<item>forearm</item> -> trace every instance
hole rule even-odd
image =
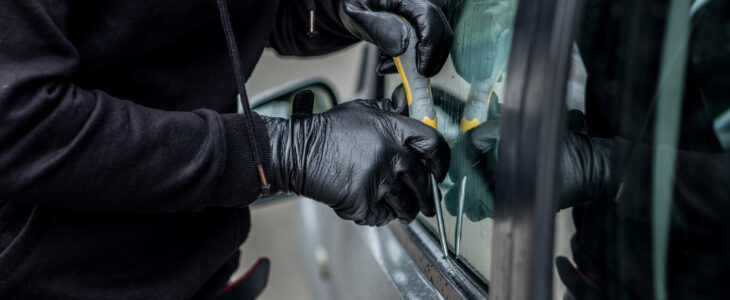
[[[0,12],[0,21],[7,33],[0,48],[0,139],[0,205],[10,201],[18,203],[90,211],[147,213],[197,210],[209,206],[239,206],[248,204],[259,195],[259,185],[246,134],[240,127],[241,117],[236,115],[221,115],[210,110],[199,110],[195,112],[178,112],[150,109],[99,91],[79,88],[73,81],[79,60],[78,52],[65,35],[67,9],[63,2],[48,3],[30,0],[13,2]],[[268,153],[268,138],[262,121],[256,118],[258,144],[266,148],[260,153]]]
[[[221,115],[209,110],[200,110],[193,112],[173,112],[149,109],[130,102],[112,98],[102,92],[82,90],[70,84],[47,84],[27,92],[22,96],[2,97],[3,103],[14,102],[24,103],[2,111],[3,119],[9,120],[0,135],[0,160],[2,201],[7,201],[88,211],[123,212],[161,212],[198,210],[208,206],[241,206],[252,202],[260,191],[245,132],[237,115]],[[258,131],[265,133],[263,122],[257,119]],[[266,138],[259,138],[261,145],[268,145]]]

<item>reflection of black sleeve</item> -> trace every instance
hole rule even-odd
[[[342,49],[358,41],[358,39],[352,36],[341,23],[338,14],[338,7],[340,0],[313,0],[316,4],[316,13],[315,30],[319,33],[314,37],[307,36],[310,26],[310,14],[307,1],[297,0],[281,0],[279,7],[273,32],[269,44],[281,55],[311,56],[325,54]]]
[[[730,172],[730,153],[722,153],[687,151],[679,150],[677,154],[674,173],[675,179],[672,186],[673,198],[668,201],[671,205],[670,237],[668,249],[668,256],[667,284],[670,288],[672,298],[684,299],[697,297],[703,299],[719,299],[726,298],[728,292],[722,279],[730,276],[730,263],[727,259],[727,253],[730,253]],[[643,218],[651,223],[651,195],[652,185],[636,188],[639,193],[633,197],[632,201],[637,202],[628,207],[644,212],[644,215],[624,214],[627,218]],[[645,170],[652,166],[655,149],[643,146],[637,149],[637,155],[651,161],[642,163]],[[645,181],[655,184],[651,178],[652,173],[647,172]],[[647,225],[647,230],[652,227]]]
[[[703,107],[713,119],[730,110],[730,72],[730,52],[727,46],[730,37],[730,1],[716,0],[703,2],[701,7],[691,16],[692,29],[690,39],[690,63],[697,86],[703,100]],[[730,149],[730,145],[726,144],[724,149]],[[727,136],[728,133],[721,133]]]
[[[680,149],[676,153],[673,188],[674,193],[672,201],[674,207],[677,211],[673,212],[673,223],[683,223],[688,228],[703,224],[713,224],[717,226],[725,226],[730,228],[730,210],[730,175],[730,153],[686,151]],[[615,139],[617,152],[615,156],[613,171],[614,185],[619,183],[622,179],[626,186],[616,204],[624,207],[623,212],[627,219],[644,220],[651,209],[651,194],[653,182],[653,169],[654,159],[657,151],[655,147],[618,138]],[[702,230],[714,231],[712,226]],[[629,162],[624,166],[620,165],[621,162]]]
[[[562,209],[583,203],[596,201],[602,197],[608,187],[611,173],[610,163],[613,141],[609,139],[593,138],[577,132],[566,132],[563,136],[563,148],[561,155],[559,168],[561,182],[559,187],[560,193],[558,208]]]
[[[656,147],[620,138],[614,138],[612,156],[612,183],[602,200],[575,207],[573,211],[577,231],[571,242],[574,258],[580,270],[603,290],[611,294],[633,293],[647,299],[652,298],[652,231],[654,227],[652,211],[654,178],[653,168]],[[724,299],[721,279],[730,276],[730,262],[725,257],[730,251],[730,178],[730,153],[719,153],[679,150],[676,154],[676,164],[673,171],[672,198],[667,200],[671,205],[667,267],[667,284],[671,298]],[[618,186],[624,183],[617,198]]]
[[[75,84],[74,77],[79,64],[79,53],[67,37],[69,10],[66,1],[25,0],[21,1],[5,1],[0,10],[0,119],[0,206],[11,202],[86,211],[135,213],[193,211],[209,206],[242,206],[254,201],[260,192],[259,181],[240,116],[236,115],[221,115],[211,110],[200,109],[194,112],[176,112],[151,109],[111,96],[103,91],[82,89]],[[259,145],[267,148],[268,140],[262,120],[255,114],[254,119]],[[269,153],[268,149],[262,149],[261,153]]]

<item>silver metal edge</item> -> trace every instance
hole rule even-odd
[[[441,207],[441,203],[440,191],[437,183],[433,174],[430,174],[430,178],[432,189],[434,204],[438,226],[438,234],[439,234],[443,257],[448,258],[449,256],[448,247],[447,245],[445,229],[443,213]]]
[[[578,4],[578,0],[519,0],[517,8],[512,44],[510,52],[501,122],[499,153],[498,177],[502,182],[496,186],[494,229],[492,244],[491,296],[498,300],[535,299],[550,299],[552,294],[552,256],[556,190],[558,175],[556,162],[560,152],[560,140],[569,62],[571,53],[573,28]]]
[[[458,261],[451,258],[446,258],[441,255],[442,250],[434,235],[422,224],[417,220],[407,225],[394,223],[390,224],[390,228],[406,250],[411,256],[421,270],[426,274],[438,291],[448,299],[488,299],[488,287],[487,283],[477,278],[463,267]]]
[[[403,299],[445,299],[426,277],[393,234],[387,227],[359,227],[360,236],[368,247],[383,271],[388,277],[391,282]]]
[[[456,225],[455,232],[455,256],[458,257],[460,256],[460,249],[462,233],[463,217],[465,196],[467,180],[467,176],[464,176],[461,181],[459,192],[458,205]]]

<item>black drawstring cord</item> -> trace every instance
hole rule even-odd
[[[256,164],[262,185],[263,192],[266,193],[270,192],[270,185],[267,180],[265,172],[260,159],[261,156],[254,137],[251,110],[245,88],[243,71],[235,36],[231,22],[227,4],[227,0],[217,0],[218,8],[229,52],[232,62],[236,86],[239,94],[245,120],[245,125],[249,138],[249,142],[254,154],[254,160]]]

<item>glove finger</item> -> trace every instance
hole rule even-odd
[[[395,214],[390,206],[384,201],[380,201],[376,202],[373,202],[369,211],[368,212],[367,217],[359,222],[355,222],[359,225],[382,226],[387,224],[395,218]]]
[[[442,9],[438,6],[429,1],[415,0],[403,1],[397,12],[405,17],[414,27],[419,40],[416,46],[416,56],[418,71],[423,75],[429,77],[434,76],[441,68],[444,64],[448,56],[452,43],[453,37],[453,33],[448,21]]]
[[[381,75],[393,74],[398,72],[394,61],[392,57],[385,55],[381,55],[378,65],[377,69],[377,73]],[[381,54],[383,54],[382,51]]]
[[[384,194],[383,200],[391,207],[397,219],[404,223],[409,223],[415,218],[419,211],[417,199],[404,183],[399,180],[395,180],[386,186],[388,187],[380,187],[387,189]]]
[[[408,116],[408,106],[407,99],[405,91],[403,84],[401,84],[392,92],[391,98],[393,109],[391,112],[404,116]]]
[[[376,108],[380,110],[404,116],[408,116],[408,109],[407,100],[404,89],[402,84],[396,88],[392,94],[392,99],[367,100],[359,103],[361,104],[370,107]]]
[[[435,213],[435,209],[433,199],[433,193],[428,169],[416,157],[409,153],[403,153],[395,163],[394,170],[397,176],[405,185],[415,197],[421,212],[427,216],[433,216]]]
[[[335,204],[330,206],[341,219],[354,221],[357,225],[375,225],[383,219],[387,219],[390,214],[390,219],[392,219],[392,213],[386,203],[374,201],[381,198],[379,194],[360,193],[355,197],[346,201],[340,201]]]
[[[409,118],[401,118],[397,127],[400,129],[400,142],[419,158],[425,160],[427,166],[438,182],[443,181],[449,168],[450,162],[450,150],[448,145],[441,134],[434,129],[424,124],[417,120]]]
[[[383,226],[387,224],[395,218],[395,214],[393,211],[387,204],[383,203],[379,203],[378,205],[380,208],[378,209],[378,213],[376,218],[374,221],[375,226]]]
[[[474,129],[469,131],[471,144],[478,153],[485,154],[490,151],[497,148],[498,144],[499,136],[500,120],[490,120],[483,123]]]
[[[343,5],[343,9],[346,15],[352,19],[358,25],[355,30],[359,37],[374,44],[389,56],[393,57],[401,55],[407,49],[409,36],[407,24],[396,14],[383,11],[375,11],[364,9],[358,5],[345,2]]]
[[[350,220],[354,221],[359,224],[365,221],[368,215],[368,206],[362,204],[367,203],[367,199],[363,196],[353,200],[352,201],[342,202],[335,205],[331,206],[338,216],[346,220]]]
[[[407,105],[399,104],[400,100],[396,101],[390,99],[384,98],[386,99],[371,100],[367,100],[360,103],[362,105],[373,108],[383,111],[393,113],[393,114],[404,115],[405,110],[407,114]]]
[[[353,205],[346,208],[335,208],[335,213],[341,218],[345,220],[351,220],[359,225],[380,226],[386,224],[391,221],[394,217],[393,211],[391,209],[388,204],[382,201],[377,202],[373,201],[372,202],[367,199],[362,198],[355,201],[359,205]],[[370,203],[369,205],[364,203]]]

